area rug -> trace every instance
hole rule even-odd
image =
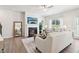
[[[22,39],[22,41],[28,53],[35,53],[35,44],[34,39],[35,38],[32,37],[28,38]]]

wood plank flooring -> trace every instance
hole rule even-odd
[[[27,52],[21,40],[23,38],[21,37],[16,37],[18,38],[13,38],[5,39],[4,42],[4,53],[26,53]]]
[[[79,39],[74,39],[72,44],[63,50],[61,53],[79,53]]]
[[[15,37],[17,38],[13,38],[5,39],[4,42],[4,46],[5,48],[4,53],[27,53],[27,52],[22,41],[20,41],[24,38],[20,37]],[[72,45],[69,46],[60,53],[79,53],[79,40],[74,39]]]

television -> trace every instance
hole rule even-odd
[[[38,23],[38,19],[33,17],[27,17],[27,23],[30,24],[37,24]]]

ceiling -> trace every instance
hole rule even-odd
[[[47,11],[44,11],[41,7],[41,5],[0,5],[0,9],[5,9],[14,11],[25,12],[31,15],[31,14],[34,15],[47,16],[48,15],[55,14],[63,12],[74,9],[79,8],[79,6],[77,5],[55,5],[52,7],[47,9]]]

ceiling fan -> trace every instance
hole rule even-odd
[[[42,7],[43,11],[47,11],[48,9],[53,7],[53,5],[41,5],[41,9]]]
[[[52,8],[54,6],[52,5],[41,5],[42,8]]]

